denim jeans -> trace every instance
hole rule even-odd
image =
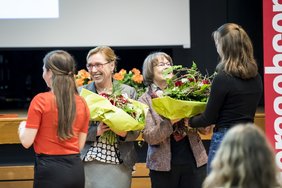
[[[212,137],[209,149],[208,159],[207,168],[207,174],[209,174],[211,170],[211,163],[215,156],[216,152],[218,149],[226,132],[230,129],[227,128],[224,128],[220,129],[216,132],[214,132]]]

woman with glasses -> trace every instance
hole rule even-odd
[[[150,176],[152,188],[182,188],[186,187],[193,188],[200,188],[206,174],[205,169],[205,165],[207,162],[207,155],[200,137],[197,132],[189,132],[188,135],[184,134],[179,134],[175,128],[177,126],[184,126],[185,124],[184,120],[174,121],[167,119],[157,114],[152,107],[152,98],[158,97],[159,93],[166,88],[167,84],[163,72],[166,69],[172,66],[172,59],[168,54],[161,52],[151,53],[144,61],[143,66],[143,75],[145,83],[148,87],[147,91],[138,99],[149,106],[149,111],[147,115],[145,128],[143,131],[143,138],[148,143],[148,147],[146,164],[150,171]]]
[[[86,188],[131,188],[132,169],[136,161],[137,157],[134,147],[134,142],[140,133],[137,131],[121,132],[115,133],[117,136],[115,143],[111,143],[100,137],[105,132],[111,130],[108,126],[102,122],[91,122],[88,133],[86,143],[81,156],[84,163],[86,182]],[[86,58],[87,62],[86,66],[94,82],[87,85],[82,86],[79,91],[83,88],[87,89],[98,94],[106,93],[111,94],[117,85],[121,90],[121,94],[127,94],[129,98],[136,99],[137,94],[134,88],[124,84],[118,84],[112,77],[115,70],[118,57],[110,47],[106,46],[99,46],[91,50],[90,50]]]

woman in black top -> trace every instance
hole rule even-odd
[[[206,109],[203,113],[189,119],[189,123],[191,127],[206,127],[212,124],[215,124],[214,133],[212,137],[209,151],[208,164],[208,173],[210,170],[210,165],[213,158],[218,147],[221,142],[223,137],[228,129],[238,123],[253,122],[256,110],[262,94],[263,88],[261,78],[259,74],[256,62],[253,55],[253,47],[250,39],[246,32],[239,25],[232,23],[227,23],[218,28],[213,34],[214,39],[218,53],[221,59],[217,67],[217,74],[212,83],[211,92]]]

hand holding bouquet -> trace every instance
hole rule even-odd
[[[118,92],[114,92],[113,94],[108,94],[104,93],[99,95],[90,91],[86,89],[82,89],[80,95],[85,99],[87,104],[90,111],[90,116],[92,120],[96,121],[100,121],[104,123],[109,126],[109,128],[115,132],[119,132],[141,130],[145,127],[145,116],[147,112],[148,108],[145,104],[139,102],[128,98],[127,96],[122,94]]]
[[[206,104],[210,93],[211,81],[214,75],[210,76],[205,75],[204,77],[198,69],[196,64],[193,61],[192,67],[188,68],[180,66],[173,66],[165,70],[164,75],[173,73],[172,77],[167,79],[167,88],[161,93],[156,94],[156,98],[152,99],[153,107],[157,113],[171,120],[184,118],[193,116],[202,112],[205,110]]]

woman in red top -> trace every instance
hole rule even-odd
[[[80,159],[80,150],[84,147],[89,123],[89,111],[85,102],[78,94],[74,80],[75,62],[71,55],[64,51],[60,50],[56,50],[47,54],[43,60],[43,78],[51,91],[38,94],[32,100],[28,111],[27,122],[22,122],[19,128],[19,136],[22,144],[25,148],[29,148],[33,144],[36,155],[34,170],[34,187],[37,188],[83,188],[85,179],[83,165]]]

